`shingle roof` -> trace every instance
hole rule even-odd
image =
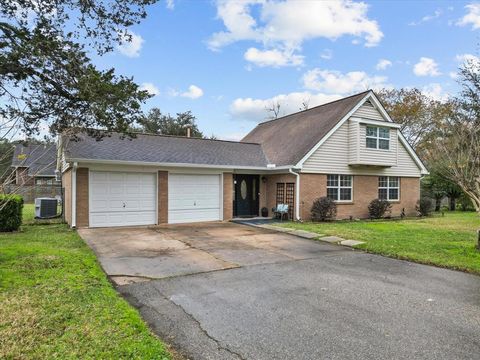
[[[12,160],[12,166],[17,167],[28,167],[28,176],[55,176],[56,162],[57,152],[56,145],[32,144],[29,145],[17,144],[15,145],[14,154]]]
[[[296,113],[274,120],[261,123],[240,141],[260,143],[265,154],[272,164],[277,166],[292,165],[296,164],[350,111],[357,105],[360,100],[364,98],[369,91],[358,94]]]
[[[266,167],[268,162],[259,144],[194,138],[144,134],[137,134],[135,138],[122,138],[120,134],[114,133],[98,141],[84,134],[77,134],[79,141],[67,141],[65,154],[67,160],[74,159],[107,160],[141,162],[187,164],[248,167]]]

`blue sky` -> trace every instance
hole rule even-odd
[[[94,57],[94,62],[102,68],[115,67],[118,73],[130,76],[155,95],[144,108],[158,107],[168,114],[190,110],[196,115],[199,128],[208,135],[213,134],[222,139],[239,139],[268,115],[265,109],[274,100],[279,101],[282,115],[300,109],[302,101],[307,101],[310,107],[369,88],[396,87],[418,87],[437,99],[443,99],[458,92],[454,74],[464,59],[477,54],[480,28],[480,3],[456,1],[368,1],[364,2],[350,1],[321,2],[313,1],[197,1],[174,0],[161,2],[148,8],[148,17],[139,25],[131,29],[134,41],[103,57]]]

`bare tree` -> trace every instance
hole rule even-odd
[[[480,62],[472,61],[463,66],[460,70],[460,78],[459,82],[463,88],[460,98],[455,102],[456,106],[455,110],[448,119],[439,124],[435,137],[427,154],[429,162],[434,163],[436,168],[447,178],[459,185],[471,200],[476,210],[480,215]]]
[[[309,109],[309,105],[311,97],[310,99],[310,97],[308,98],[303,99],[301,105],[299,109],[301,111],[307,110]]]
[[[280,113],[281,105],[281,103],[277,100],[272,100],[271,104],[270,105],[265,107],[265,111],[266,110],[268,114],[267,118],[271,120],[274,120],[278,118]]]

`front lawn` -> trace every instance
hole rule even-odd
[[[79,237],[76,232],[71,230],[64,224],[40,223],[33,222],[33,205],[25,205],[24,225],[19,233],[0,233],[0,358],[64,359],[69,358],[152,359],[170,359],[171,357],[162,342],[150,332],[137,311],[118,295],[105,276],[92,252]]]
[[[335,235],[347,239],[353,239],[367,242],[357,247],[367,251],[401,259],[405,259],[426,264],[430,264],[480,274],[480,252],[475,249],[477,229],[480,229],[480,218],[475,212],[447,212],[443,218],[439,213],[429,218],[383,221],[342,221],[326,223],[286,223],[282,226],[314,232],[327,235]]]

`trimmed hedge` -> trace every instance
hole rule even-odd
[[[0,232],[6,232],[15,231],[19,229],[21,225],[22,221],[23,199],[20,195],[0,195]]]

